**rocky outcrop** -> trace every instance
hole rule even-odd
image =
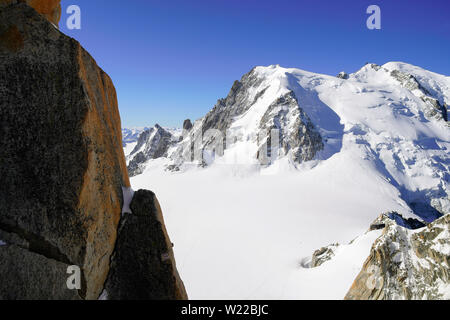
[[[337,78],[343,79],[345,80],[349,79],[349,75],[345,72],[344,71],[340,72],[337,76]]]
[[[264,92],[261,92],[255,96],[251,93],[249,89],[258,87],[262,83],[264,79],[256,74],[253,68],[251,71],[244,75],[240,81],[236,80],[233,84],[227,97],[223,99],[219,99],[211,111],[205,116],[202,127],[203,134],[210,129],[216,129],[221,131],[224,135],[235,117],[242,115],[245,112],[253,105]]]
[[[0,298],[40,298],[63,299],[75,296],[88,299],[96,299],[101,292],[109,270],[110,257],[114,248],[122,205],[122,187],[130,187],[121,141],[120,120],[115,89],[109,76],[100,69],[92,57],[74,40],[62,34],[32,8],[24,3],[2,6],[0,10],[0,175],[2,179],[0,186],[0,229],[3,235],[8,234],[5,245],[0,247],[2,283],[0,287]],[[82,289],[77,293],[61,287],[61,281],[68,276],[65,269],[67,265],[80,266],[82,273]],[[42,4],[42,12],[50,8],[52,1],[47,1],[49,8]],[[55,280],[56,283],[41,285]]]
[[[190,119],[186,119],[185,121],[184,119],[183,126],[183,130],[184,130],[188,131],[192,129],[193,126],[191,121]]]
[[[112,259],[111,269],[102,298],[113,300],[124,300],[187,299],[187,293],[177,271],[171,242],[166,231],[160,206],[156,197],[151,191],[141,190],[136,192],[130,205],[132,213],[126,213],[121,222],[115,252]]]
[[[131,177],[135,176],[142,173],[145,168],[144,167],[145,162],[148,160],[145,156],[143,152],[140,152],[135,155],[129,163],[128,168],[129,173]]]
[[[395,79],[404,87],[409,90],[415,95],[421,99],[426,104],[427,108],[425,111],[426,117],[441,119],[448,122],[447,108],[442,104],[427,91],[413,75],[397,70],[392,70],[389,74]]]
[[[60,20],[61,14],[61,9],[60,0],[0,0],[0,7],[20,3],[25,3],[34,8],[37,12],[41,14],[45,17],[52,23],[56,26],[58,26]]]
[[[412,218],[405,218],[401,215],[396,212],[391,212],[385,215],[381,215],[376,221],[376,222],[371,225],[371,228],[373,228],[373,225],[376,224],[381,227],[381,226],[385,227],[385,224],[382,222],[386,220],[386,215],[390,219],[394,221],[398,225],[405,228],[413,230],[425,227],[426,225],[422,222],[416,219]]]
[[[350,300],[361,299],[387,300],[398,299],[450,299],[450,215],[447,214],[424,227],[413,230],[400,226],[387,215],[383,215],[372,225],[383,226],[383,234],[374,242],[369,256],[365,262],[363,267],[347,294],[345,298]]]
[[[259,153],[267,151],[266,156],[271,158],[271,145],[272,143],[271,130],[276,129],[279,133],[279,145],[282,155],[290,155],[293,161],[299,163],[306,161],[312,160],[318,152],[322,150],[324,146],[321,136],[305,112],[300,107],[294,92],[291,91],[278,99],[270,105],[260,122],[260,130],[267,132],[267,136],[264,141],[258,141],[258,145],[263,145],[258,152],[258,158],[261,159]]]
[[[325,247],[323,247],[315,251],[312,256],[311,260],[307,267],[314,268],[320,266],[324,263],[330,260],[335,256],[335,252],[339,245],[337,242],[336,244],[332,244]]]
[[[143,164],[150,159],[155,159],[167,155],[167,150],[173,141],[174,143],[172,134],[157,124],[155,126],[145,131],[139,136],[137,144],[129,156],[130,161],[128,167],[129,176],[134,176],[143,172]]]

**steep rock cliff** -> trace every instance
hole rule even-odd
[[[173,142],[173,135],[169,132],[157,124],[155,126],[141,133],[139,137],[136,145],[128,157],[130,161],[128,167],[128,172],[131,177],[139,174],[143,172],[143,164],[150,159],[155,159],[166,155],[168,149]]]
[[[303,108],[304,101],[287,85],[291,79],[287,72],[278,66],[271,66],[266,68],[260,67],[254,68],[243,76],[240,81],[235,81],[226,97],[218,100],[215,106],[202,118],[189,125],[185,128],[185,135],[181,141],[168,151],[169,164],[166,169],[173,170],[178,170],[186,163],[193,161],[203,166],[208,166],[228,152],[228,158],[240,159],[236,162],[248,164],[255,163],[266,165],[271,163],[270,158],[289,156],[294,163],[301,163],[315,158],[324,148],[324,139]],[[272,130],[278,130],[280,146],[277,150],[271,150],[272,140]],[[240,151],[238,156],[232,153],[231,149],[235,149],[239,145],[245,145],[244,152]],[[217,148],[222,143],[224,148]]]
[[[15,233],[30,242],[35,242],[38,236],[42,248],[38,253],[45,254],[55,260],[82,267],[86,287],[81,292],[82,297],[93,298],[99,294],[108,271],[109,257],[113,249],[122,205],[122,186],[130,186],[121,143],[121,126],[115,89],[110,78],[97,65],[90,55],[74,40],[62,34],[25,3],[7,6],[0,11],[0,122],[0,154],[2,183],[0,189],[0,229]]]
[[[115,88],[109,77],[77,41],[61,33],[43,16],[57,5],[51,1],[27,1],[35,6],[35,10],[26,3],[14,1],[0,5],[0,175],[2,179],[0,186],[0,272],[3,278],[0,284],[0,299],[97,299],[104,288],[110,267],[110,258],[115,248],[118,228],[124,203],[123,190],[130,186],[122,145],[121,125]],[[66,285],[67,267],[74,265],[81,268],[81,290],[69,290]],[[137,277],[146,278],[145,272],[153,272],[155,281],[164,283],[164,274],[149,269]],[[148,235],[136,232],[139,226],[133,225],[135,236],[146,239]],[[165,235],[163,226],[157,231]]]
[[[369,256],[365,262],[363,267],[352,285],[345,298],[350,300],[359,299],[381,300],[404,299],[450,299],[450,215],[445,215],[424,227],[412,230],[399,225],[394,221],[383,215],[377,221],[376,225],[383,229],[383,234],[374,242]]]
[[[113,300],[134,300],[187,299],[187,294],[177,270],[171,242],[167,233],[159,203],[153,192],[145,190],[140,190],[135,193],[130,206],[132,213],[126,213],[121,221],[115,252],[112,258],[111,269],[102,298]]]

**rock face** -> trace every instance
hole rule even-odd
[[[171,133],[167,131],[157,124],[148,130],[146,130],[139,136],[137,144],[129,156],[130,161],[128,167],[129,176],[134,176],[142,173],[143,167],[143,163],[151,159],[154,159],[165,156],[169,147],[173,141],[173,137]]]
[[[193,126],[191,121],[190,119],[186,119],[183,123],[183,129],[188,131],[192,129]]]
[[[24,255],[29,263],[21,265],[23,269],[17,277],[2,272],[3,277],[8,277],[8,288],[32,288],[36,279],[32,274],[39,271],[35,266],[45,257],[49,263],[41,267],[54,273],[63,269],[62,265],[77,265],[82,269],[83,286],[79,293],[82,298],[98,298],[109,270],[109,258],[114,248],[122,204],[122,186],[129,187],[129,181],[121,141],[121,127],[115,90],[111,80],[97,65],[93,58],[74,40],[62,34],[25,2],[1,7],[0,12],[0,175],[2,179],[0,186],[0,230],[13,235],[29,245],[19,249],[8,244],[0,247],[2,264],[12,269],[18,262],[15,257]],[[53,1],[33,1],[43,12],[52,7]],[[73,293],[50,291],[41,293],[56,298],[65,298]],[[40,297],[28,292],[17,291],[16,298]]]
[[[55,298],[67,300],[78,300],[80,298],[76,290],[68,290],[66,283],[68,275],[67,270],[69,265],[30,251],[14,245],[0,246],[0,272],[3,276],[0,282],[0,300],[15,300],[19,299],[36,300],[34,299],[45,300]],[[51,281],[43,281],[43,275]],[[25,284],[20,286],[17,284]]]
[[[315,251],[312,256],[311,261],[307,267],[314,268],[319,266],[333,258],[335,256],[335,252],[336,250],[339,246],[339,244],[335,243],[337,244],[332,244],[325,247],[323,247]]]
[[[343,79],[345,80],[349,79],[349,75],[345,72],[344,71],[340,72],[337,76],[337,78]]]
[[[264,141],[259,141],[259,144],[263,144],[264,149],[260,149],[259,152],[263,152],[267,150],[267,157],[271,157],[271,130],[277,129],[279,133],[279,142],[281,150],[281,154],[286,155],[291,152],[292,160],[299,163],[313,159],[318,151],[322,150],[324,146],[320,135],[306,113],[300,107],[294,92],[290,92],[282,96],[269,106],[260,122],[260,130],[265,130],[267,134]]]
[[[347,294],[345,298],[350,300],[359,299],[389,300],[394,299],[450,299],[450,215],[447,214],[424,227],[413,230],[402,227],[385,215],[381,216],[373,225],[384,226],[383,233],[375,242],[363,267]]]
[[[277,151],[276,156],[290,156],[293,162],[299,163],[313,159],[324,146],[321,136],[305,112],[301,107],[301,103],[292,90],[279,90],[277,83],[268,78],[263,69],[257,67],[244,75],[241,80],[234,82],[226,98],[219,99],[214,107],[202,118],[194,123],[180,143],[168,152],[170,162],[167,168],[171,170],[178,170],[184,163],[193,161],[202,166],[206,166],[212,163],[216,157],[223,156],[224,150],[236,144],[249,142],[255,146],[245,163],[253,163],[256,159],[263,165],[270,164],[267,158],[272,156],[271,143],[271,130],[278,129],[280,146]],[[244,126],[236,124],[245,117],[250,118]],[[217,140],[217,135],[221,135],[224,148],[217,148],[220,144]],[[279,74],[283,81],[289,82],[289,78],[286,74]],[[267,68],[278,72],[280,66],[272,66]],[[230,139],[229,133],[235,136]],[[200,154],[203,159],[198,159]]]
[[[51,22],[56,26],[58,26],[61,15],[61,9],[60,0],[0,0],[0,7],[5,6],[12,4],[22,3],[26,3],[33,8],[39,13],[43,15]]]
[[[171,243],[166,231],[159,203],[154,194],[149,191],[141,190],[136,192],[130,205],[132,213],[126,213],[121,222],[115,252],[112,259],[111,269],[103,297],[112,300],[122,300],[187,299],[186,291],[177,271]]]
[[[448,121],[447,109],[445,105],[440,103],[438,99],[434,98],[420,83],[413,75],[397,70],[392,70],[390,74],[395,79],[404,87],[412,92],[424,102],[427,104],[426,117],[433,117],[444,120],[444,121]]]
[[[250,89],[259,89],[260,84],[265,80],[258,75],[253,69],[242,77],[240,81],[236,80],[233,84],[227,97],[223,99],[219,99],[214,107],[204,118],[202,129],[205,132],[210,129],[216,129],[221,131],[224,133],[229,128],[235,117],[242,115],[245,112],[252,106],[265,91],[264,88],[255,95]]]
[[[120,236],[117,241],[118,228],[122,210],[128,203],[123,190],[129,190],[130,185],[122,145],[121,125],[115,88],[109,76],[100,69],[92,57],[74,40],[62,34],[40,14],[25,3],[12,2],[0,7],[0,175],[2,179],[0,194],[0,299],[97,299],[104,288],[110,269],[111,255],[115,252],[110,291],[112,298],[172,299],[186,299],[187,295],[177,272],[171,246],[164,224],[158,202],[151,191],[137,192],[131,205],[134,215],[128,215],[122,220]],[[81,273],[81,289],[70,290],[67,285],[69,266],[79,266]],[[48,12],[57,2],[30,1],[42,13]],[[124,270],[131,271],[128,277],[123,275]]]

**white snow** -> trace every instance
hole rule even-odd
[[[401,62],[389,62],[382,66],[390,71],[395,70],[412,74],[421,84],[424,87],[430,92],[438,97],[438,100],[442,103],[450,104],[450,77],[435,73],[421,68],[416,66]]]
[[[108,300],[108,291],[107,293],[106,289],[104,289],[98,299],[99,300]]]
[[[323,297],[337,299],[342,299],[358,271],[351,269],[347,277],[333,279],[323,274],[323,283],[319,275],[313,278],[308,275],[319,272],[299,267],[301,259],[310,256],[316,249],[334,242],[347,243],[359,234],[365,232],[373,219],[382,211],[403,209],[402,204],[391,195],[399,193],[372,170],[367,170],[363,160],[359,166],[350,167],[346,164],[352,160],[348,154],[341,153],[309,170],[294,170],[265,175],[254,173],[251,166],[248,171],[238,166],[234,172],[227,166],[193,170],[178,174],[163,172],[158,165],[159,159],[153,162],[144,174],[132,178],[132,187],[152,189],[159,198],[171,238],[174,243],[178,267],[191,299],[267,299]],[[366,251],[366,258],[370,250],[370,245]],[[320,289],[329,286],[330,290]]]
[[[265,80],[259,88],[269,87],[251,109],[233,122],[231,129],[240,131],[249,136],[255,132],[258,122],[270,104],[283,94],[291,90],[296,94],[301,108],[306,112],[327,142],[325,149],[315,160],[294,167],[285,157],[268,168],[259,168],[253,158],[257,146],[249,139],[244,139],[228,150],[208,168],[190,168],[174,173],[163,170],[168,160],[164,158],[149,161],[144,173],[130,179],[133,187],[153,190],[160,201],[168,230],[174,247],[178,268],[191,299],[342,299],[360,270],[379,231],[364,234],[373,220],[385,211],[396,211],[404,216],[417,218],[405,202],[429,193],[443,194],[443,210],[449,209],[448,188],[450,129],[443,121],[425,118],[423,114],[423,102],[413,93],[404,88],[383,69],[376,71],[368,65],[350,76],[348,80],[299,70],[270,66],[255,69]],[[415,75],[448,103],[450,79],[407,64],[387,63],[386,70],[400,66],[401,70]],[[351,245],[341,246],[333,259],[317,268],[310,269],[301,267],[301,261],[309,258],[315,250],[332,243],[346,243],[362,233]]]
[[[443,230],[443,231],[440,232],[438,236],[434,239],[434,243],[431,247],[430,249],[440,252],[445,255],[450,256],[450,231],[448,226],[444,224],[441,224],[437,226]]]
[[[134,194],[134,190],[132,188],[122,187],[123,196],[123,200],[122,215],[126,213],[132,213],[130,207],[131,202]]]
[[[182,133],[183,130],[181,128],[171,127],[164,127],[162,128],[171,134],[172,134],[174,139],[177,140],[178,140],[179,137],[181,137]]]
[[[137,144],[137,141],[133,142],[127,143],[125,147],[124,146],[124,151],[125,157],[128,157],[133,150]]]

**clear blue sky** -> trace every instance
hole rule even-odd
[[[256,65],[280,64],[285,67],[294,67],[310,71],[334,75],[341,71],[354,72],[368,62],[383,64],[389,61],[402,61],[414,64],[445,75],[450,75],[450,0],[390,0],[386,1],[364,0],[198,0],[155,1],[151,0],[62,0],[63,12],[60,26],[62,31],[80,41],[113,80],[117,90],[123,126],[128,127],[158,124],[180,127],[185,118],[197,119],[210,110],[218,99],[226,96],[233,82]],[[82,30],[68,30],[66,26],[66,8],[72,4],[80,5],[82,15]],[[367,30],[366,25],[366,7],[375,3],[381,7],[381,30]]]

